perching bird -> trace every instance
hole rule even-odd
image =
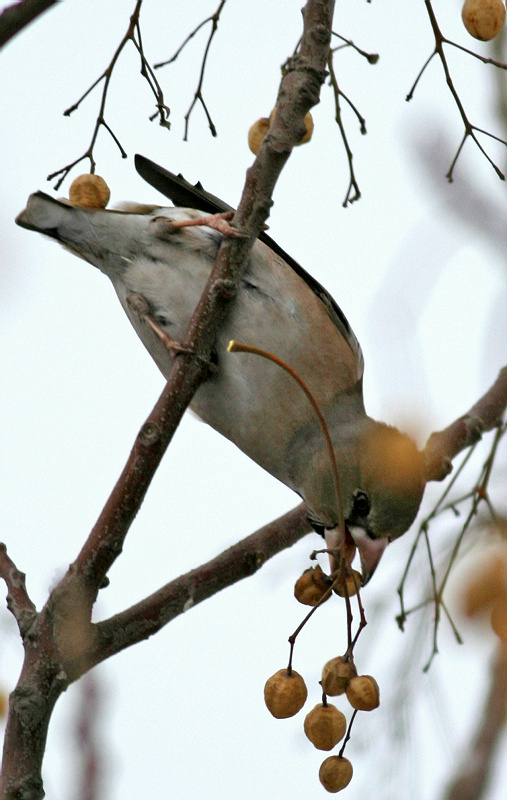
[[[261,234],[253,249],[238,292],[217,335],[215,346],[216,369],[199,388],[190,406],[198,416],[236,444],[246,454],[303,498],[314,528],[325,533],[329,548],[340,546],[340,515],[330,458],[321,427],[308,399],[294,379],[272,362],[246,353],[228,354],[227,347],[231,339],[265,349],[284,360],[307,384],[326,418],[337,463],[345,524],[359,550],[364,584],[372,575],[387,543],[405,533],[416,516],[424,489],[422,458],[411,439],[394,428],[374,421],[365,414],[362,390],[363,360],[361,349],[345,317],[331,296],[266,234]],[[145,179],[180,207],[136,206],[122,210],[85,209],[56,200],[41,192],[31,195],[16,223],[54,238],[106,274],[112,282],[128,318],[165,377],[170,373],[174,357],[153,328],[163,331],[173,342],[183,341],[187,325],[215,262],[223,234],[205,225],[178,227],[179,223],[230,209],[222,201],[138,155],[135,166]],[[146,324],[131,298],[136,298],[155,325]]]

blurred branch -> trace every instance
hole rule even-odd
[[[160,125],[169,128],[170,124],[168,120],[170,111],[165,103],[162,90],[144,54],[139,19],[143,0],[136,0],[136,5],[126,33],[117,48],[108,66],[104,71],[74,104],[64,112],[64,116],[69,116],[78,109],[83,100],[104,80],[99,111],[90,143],[88,149],[78,158],[47,176],[48,182],[61,175],[53,188],[58,189],[71,170],[83,160],[88,159],[90,163],[90,172],[95,173],[96,162],[94,156],[94,149],[101,127],[105,128],[108,132],[120,151],[122,158],[127,158],[127,154],[116,135],[105,119],[105,111],[108,91],[115,66],[126,44],[131,41],[139,53],[141,64],[141,74],[147,82],[155,98],[157,111],[150,119],[159,117]]]
[[[218,28],[218,24],[223,7],[225,6],[226,0],[220,0],[217,10],[209,17],[200,22],[185,39],[176,52],[170,59],[155,64],[153,68],[157,69],[167,65],[175,61],[188,43],[197,33],[197,32],[209,22],[211,22],[211,29],[202,59],[198,84],[191,104],[184,118],[185,120],[184,141],[188,141],[188,133],[190,117],[197,102],[200,102],[207,118],[210,130],[213,137],[217,137],[217,132],[203,96],[202,90],[206,65],[212,41]]]
[[[451,183],[453,179],[453,170],[468,136],[472,139],[491,165],[500,179],[504,180],[505,176],[489,155],[481,144],[476,134],[481,133],[507,146],[507,141],[491,133],[472,124],[469,120],[461,100],[452,80],[444,50],[445,44],[459,49],[486,64],[490,64],[501,69],[507,69],[507,65],[492,59],[485,58],[466,48],[444,37],[441,31],[433,9],[431,0],[424,0],[426,8],[435,39],[435,48],[421,69],[406,98],[407,102],[413,98],[414,92],[420,79],[435,55],[438,55],[444,70],[446,81],[462,119],[464,127],[464,134],[446,176]]]
[[[40,15],[58,2],[58,0],[23,0],[5,8],[0,14],[0,48],[2,48],[6,43]]]
[[[497,650],[492,667],[489,691],[479,723],[453,779],[444,795],[444,800],[480,800],[484,797],[487,790],[493,762],[500,737],[504,731],[507,711],[507,649],[506,645],[500,645]]]
[[[499,424],[507,407],[507,367],[503,367],[500,372],[496,381],[491,387],[474,405],[469,411],[442,431],[431,434],[424,450],[425,468],[426,481],[443,480],[452,469],[452,461],[455,456],[481,439],[483,433],[492,429]]]

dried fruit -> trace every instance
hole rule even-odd
[[[346,730],[346,719],[343,713],[331,704],[318,704],[307,715],[304,722],[304,730],[307,737],[317,749],[324,750],[331,750],[345,736]]]
[[[299,602],[306,605],[313,606],[317,605],[325,594],[329,590],[331,583],[329,576],[325,574],[319,565],[307,569],[296,582],[294,589],[294,595]],[[326,600],[331,596],[330,591]]]
[[[361,573],[356,570],[351,570],[351,574],[346,577],[345,581],[347,589],[347,593],[349,597],[355,596],[362,586],[362,580]],[[343,581],[338,582],[333,591],[341,597],[345,597],[346,594]]]
[[[293,716],[303,707],[307,697],[307,689],[303,678],[294,670],[281,669],[268,679],[265,685],[264,692],[264,696],[267,708],[274,717],[279,719],[286,718]]]
[[[486,561],[475,568],[466,585],[462,601],[464,612],[469,617],[474,616],[482,611],[501,595],[507,591],[507,561],[505,557],[497,552],[489,556]]]
[[[352,763],[346,758],[342,756],[330,756],[324,760],[319,770],[319,778],[321,783],[328,792],[335,793],[345,788],[350,783],[353,773]]]
[[[499,34],[505,24],[506,10],[503,0],[466,0],[462,9],[462,19],[466,29],[474,38],[485,41],[490,40]]]
[[[110,191],[105,181],[101,176],[89,173],[78,176],[72,183],[69,190],[69,199],[72,203],[89,208],[105,208],[110,199]]]
[[[499,598],[492,609],[491,622],[492,627],[495,633],[503,642],[507,643],[507,594],[505,594]]]
[[[349,701],[353,708],[360,710],[369,711],[379,707],[379,688],[377,682],[372,676],[366,675],[352,677],[347,687],[346,693]]]
[[[342,657],[336,657],[327,662],[323,669],[321,682],[322,688],[326,695],[335,696],[345,693],[350,680],[357,675],[357,671],[353,662]]]
[[[270,122],[268,118],[259,118],[250,128],[248,134],[248,146],[252,153],[256,155],[259,151],[262,142],[268,131],[270,126]]]

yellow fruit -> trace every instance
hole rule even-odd
[[[475,568],[465,587],[462,603],[464,612],[467,616],[471,617],[481,612],[498,597],[507,591],[507,559],[498,553],[490,554],[486,561]]]
[[[357,675],[357,671],[353,662],[346,660],[342,657],[336,657],[327,662],[323,669],[321,682],[322,688],[326,695],[335,696],[345,693],[350,680]]]
[[[364,675],[354,677],[350,680],[346,691],[347,697],[352,707],[358,710],[371,711],[379,706],[379,688],[377,683],[372,676]]]
[[[307,689],[303,678],[295,670],[291,670],[290,675],[287,669],[281,669],[269,678],[265,685],[264,692],[264,696],[266,705],[271,714],[277,719],[287,718],[295,715],[303,706],[307,697]]]
[[[110,199],[110,191],[104,179],[100,176],[90,173],[78,176],[72,183],[69,190],[69,200],[74,204],[89,208],[105,208]]]
[[[499,34],[505,24],[506,10],[503,0],[466,0],[462,9],[462,19],[466,29],[474,38],[485,41],[490,40]]]
[[[294,596],[300,603],[312,606],[317,605],[325,593],[328,592],[331,582],[330,578],[324,573],[319,565],[306,570],[296,582],[294,589]],[[326,600],[331,596],[330,591]]]
[[[493,607],[491,617],[491,625],[496,635],[505,643],[507,643],[507,594],[505,594],[499,598]]]
[[[250,128],[248,134],[248,146],[252,153],[256,155],[259,151],[261,144],[269,129],[270,125],[269,119],[265,118],[259,118]]]
[[[341,756],[330,756],[324,760],[319,770],[319,778],[321,783],[328,792],[335,793],[345,788],[350,783],[353,773],[352,763],[346,758]]]
[[[304,722],[304,730],[307,737],[317,749],[324,750],[331,750],[345,736],[346,730],[346,719],[343,713],[337,709],[334,705],[328,704],[325,706],[322,704],[318,704],[307,715]]]
[[[361,574],[356,570],[351,570],[351,575],[346,576],[346,581],[347,593],[349,597],[355,596],[362,586],[362,579]],[[341,597],[345,597],[345,590],[343,582],[340,582],[335,586],[333,591]]]

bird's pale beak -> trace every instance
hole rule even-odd
[[[379,563],[383,553],[389,541],[387,537],[376,539],[370,538],[364,529],[358,526],[350,525],[350,532],[359,552],[362,576],[362,581],[363,587],[371,579]]]

